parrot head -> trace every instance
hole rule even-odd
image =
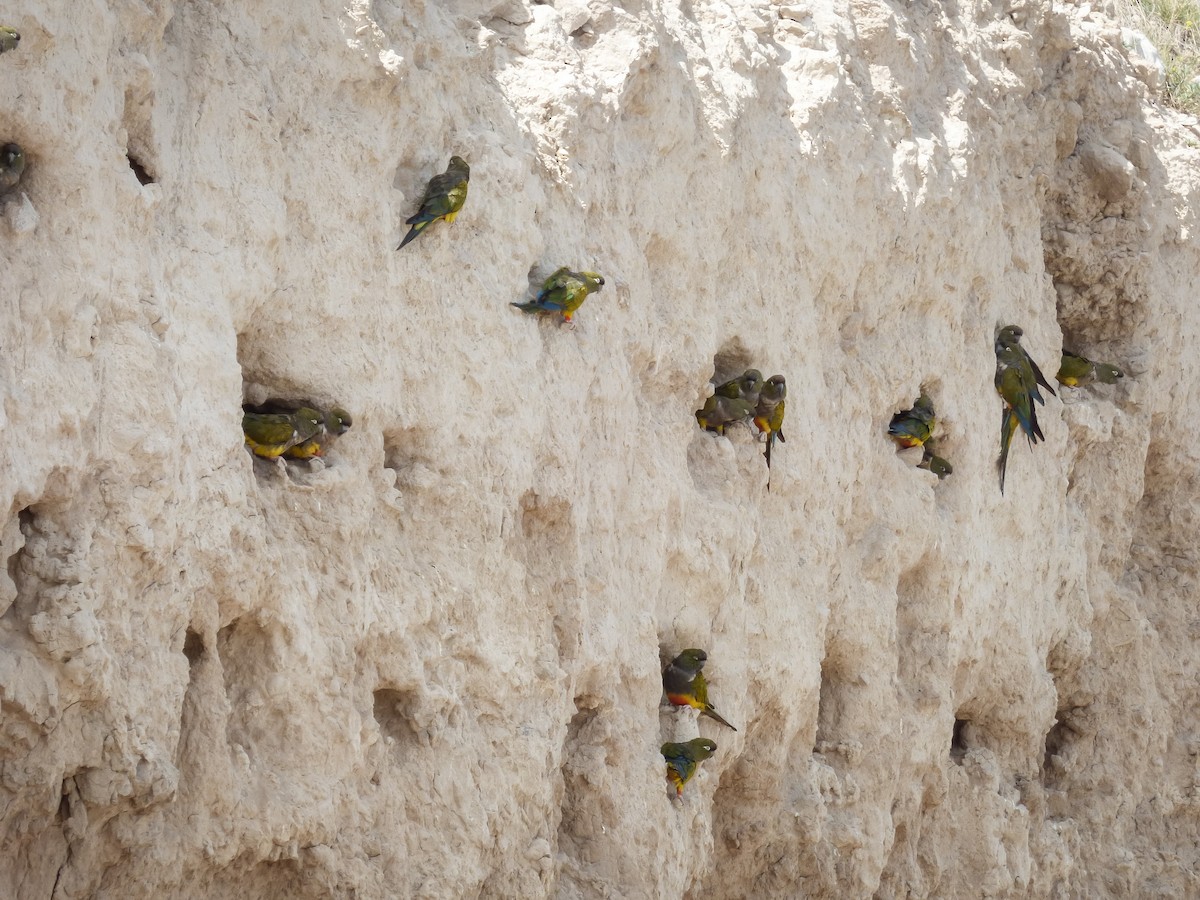
[[[1123,371],[1119,367],[1104,363],[1095,363],[1094,368],[1097,379],[1103,383],[1108,384],[1115,384],[1117,380],[1124,377]]]
[[[689,673],[695,673],[700,671],[706,663],[707,655],[704,650],[696,648],[690,648],[682,651],[673,661],[673,665]]]
[[[1023,330],[1019,327],[1012,324],[1001,329],[995,340],[995,347],[997,352],[1019,346],[1020,339],[1023,335]]]
[[[334,407],[324,415],[324,424],[327,432],[337,436],[342,435],[351,428],[353,424],[351,416],[346,410],[340,407]]]
[[[9,26],[0,26],[0,52],[11,50],[16,48],[20,41],[20,34],[13,28]]]
[[[717,745],[713,740],[706,738],[696,738],[683,745],[688,748],[688,757],[696,761],[701,761],[707,759],[712,756],[717,749]]]
[[[17,143],[8,143],[0,147],[0,164],[9,169],[19,171],[23,170],[25,163],[25,157],[22,149]]]
[[[604,278],[599,273],[588,271],[584,271],[577,273],[586,286],[589,292],[595,291],[605,284]]]
[[[756,369],[747,369],[739,379],[743,397],[755,394],[761,389],[763,380],[761,372]]]
[[[776,403],[786,398],[786,384],[784,376],[780,375],[775,375],[766,380],[759,397],[773,403]]]
[[[469,181],[470,172],[470,168],[467,162],[459,156],[455,155],[451,157],[446,173],[459,176],[463,181]]]
[[[303,422],[310,426],[313,431],[320,427],[324,418],[322,414],[318,410],[308,407],[302,407],[294,413],[295,419],[298,423]]]

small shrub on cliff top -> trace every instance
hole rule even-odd
[[[1124,10],[1125,16],[1137,29],[1142,30],[1162,55],[1165,71],[1163,92],[1166,102],[1184,112],[1200,116],[1200,4],[1195,0],[1131,0]]]

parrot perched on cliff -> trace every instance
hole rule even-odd
[[[675,786],[677,797],[681,797],[684,786],[695,774],[701,762],[711,757],[717,749],[716,743],[708,738],[696,738],[684,743],[663,743],[660,751],[665,759],[667,767],[667,779]]]
[[[8,192],[17,186],[26,167],[26,158],[21,147],[15,143],[6,143],[0,149],[0,195]]]
[[[724,383],[715,389],[715,393],[731,398],[739,397],[748,401],[752,406],[757,407],[763,383],[763,376],[759,370],[750,368],[737,378]]]
[[[931,399],[923,391],[912,408],[900,412],[894,415],[889,425],[888,434],[900,448],[910,448],[924,445],[931,435],[936,423],[936,416]]]
[[[470,167],[460,156],[452,156],[445,172],[433,177],[427,184],[419,211],[405,222],[412,226],[397,248],[401,249],[420,234],[432,223],[440,219],[452,223],[463,206],[467,197],[470,174]]]
[[[723,435],[726,426],[751,418],[755,414],[762,385],[762,373],[755,369],[747,369],[743,374],[717,386],[713,395],[708,398],[701,409],[695,411],[695,417],[702,428]]]
[[[953,473],[953,468],[949,461],[935,454],[929,444],[923,445],[923,455],[922,460],[917,467],[927,470],[937,475],[940,480]]]
[[[706,715],[735,731],[738,730],[717,713],[713,705],[708,701],[707,686],[702,670],[707,660],[707,655],[704,650],[692,648],[683,651],[668,665],[663,674],[664,691],[670,703],[676,706],[687,706],[700,710],[702,715]]]
[[[1030,392],[1034,400],[1043,406],[1045,402],[1036,386],[1044,387],[1054,396],[1058,396],[1045,378],[1041,370],[1020,343],[1024,331],[1019,327],[1012,324],[1001,329],[995,341],[995,348],[998,360],[1004,355],[1009,365],[1016,364],[1017,359],[1023,360],[1022,368],[1025,372],[1024,377],[1028,378],[1028,373],[1032,372],[1032,384]]]
[[[774,375],[762,386],[753,419],[754,423],[761,434],[766,434],[765,458],[768,469],[768,492],[770,489],[770,478],[771,456],[776,438],[786,443],[786,439],[781,430],[786,410],[786,383],[783,375]]]
[[[16,49],[19,44],[21,39],[19,34],[16,29],[9,26],[0,26],[0,53]]]
[[[1019,343],[1024,332],[1017,326],[1007,326],[999,332],[995,342],[997,362],[995,385],[1006,406],[1002,421],[1001,438],[1001,453],[998,462],[1001,492],[1003,493],[1007,461],[1011,439],[1018,426],[1024,431],[1031,447],[1044,437],[1036,418],[1035,402],[1044,405],[1045,401],[1039,390],[1039,384],[1056,396],[1033,360]]]
[[[564,322],[571,322],[573,315],[579,308],[590,293],[598,292],[605,283],[604,278],[597,273],[589,271],[573,271],[564,265],[550,275],[545,281],[535,300],[524,303],[509,304],[527,313],[560,313]]]
[[[291,413],[267,413],[245,412],[243,418],[243,431],[246,444],[257,457],[274,460],[294,447],[318,436],[322,427],[323,414],[312,408],[303,408]]]
[[[1115,384],[1117,380],[1124,377],[1123,370],[1110,364],[1091,361],[1064,348],[1060,367],[1055,379],[1062,385],[1074,388],[1089,385],[1097,381],[1107,384]]]

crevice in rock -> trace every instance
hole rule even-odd
[[[155,94],[146,70],[140,70],[135,74],[134,82],[127,86],[124,93],[124,105],[122,113],[122,123],[125,129],[125,154],[129,167],[142,187],[158,181],[154,174],[157,169],[156,143],[153,137],[153,123],[152,119]]]
[[[189,668],[192,670],[202,657],[205,651],[205,646],[202,637],[190,627],[188,626],[183,647],[183,652],[189,663]]]
[[[373,693],[373,715],[383,735],[395,741],[395,746],[414,743],[417,734],[411,723],[409,713],[412,698],[409,693],[391,688],[378,688]]]
[[[60,801],[55,816],[55,825],[64,826],[70,817],[71,807],[70,808],[69,785],[65,779],[61,784],[60,788],[61,792]]]
[[[40,610],[50,588],[78,584],[81,567],[79,557],[81,552],[65,523],[68,517],[61,505],[44,497],[38,502],[21,509],[5,528],[3,535],[5,549],[12,548],[7,560],[7,572],[15,589],[12,602],[0,618],[13,622],[26,622]]]
[[[956,716],[953,726],[950,744],[950,758],[956,765],[962,765],[966,755],[971,746],[973,736],[971,732],[972,723],[967,719]]]
[[[140,185],[145,186],[151,184],[156,183],[156,180],[139,159],[130,152],[127,152],[126,156],[128,164],[138,181]]]
[[[20,616],[28,604],[29,595],[32,591],[22,562],[26,555],[28,540],[36,528],[36,515],[33,507],[26,507],[18,511],[15,526],[8,529],[9,540],[15,545],[17,534],[21,536],[20,545],[9,554],[7,560],[7,573],[14,586],[15,593],[11,603],[0,618],[14,618]]]
[[[724,341],[718,351],[714,354],[713,363],[714,372],[711,380],[713,384],[719,385],[742,374],[747,369],[754,366],[752,354],[738,335]]]
[[[1080,708],[1065,708],[1056,711],[1054,724],[1048,729],[1045,739],[1041,771],[1042,783],[1048,789],[1055,789],[1061,787],[1071,767],[1070,762],[1073,749],[1083,730],[1080,725]]]

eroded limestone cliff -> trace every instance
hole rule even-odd
[[[0,336],[2,551],[0,642],[0,896],[20,898],[1032,897],[1181,896],[1200,894],[1197,604],[1200,131],[1159,107],[1107,10],[1039,0],[798,3],[557,0],[25,3],[0,4],[23,42],[0,58],[1,141],[19,141],[31,161],[18,191],[3,201]],[[1065,345],[1125,368],[1121,384],[1061,393],[1041,411],[1044,445],[1014,444],[1004,497],[997,489],[993,333],[1010,322],[1048,373]],[[242,446],[241,404],[275,395],[344,405],[356,421],[322,466],[257,464]],[[705,435],[692,420],[709,383],[751,365],[789,378],[788,442],[775,450],[772,484],[750,431]],[[710,690],[738,733],[659,707],[661,663],[690,645],[708,649]],[[889,418],[925,388],[936,402],[952,476],[940,483],[884,437]],[[606,276],[570,330],[511,309],[541,277],[564,263]],[[394,252],[425,183],[455,152],[473,165],[464,213]],[[704,733],[720,745],[678,802],[670,798],[658,745]]]

